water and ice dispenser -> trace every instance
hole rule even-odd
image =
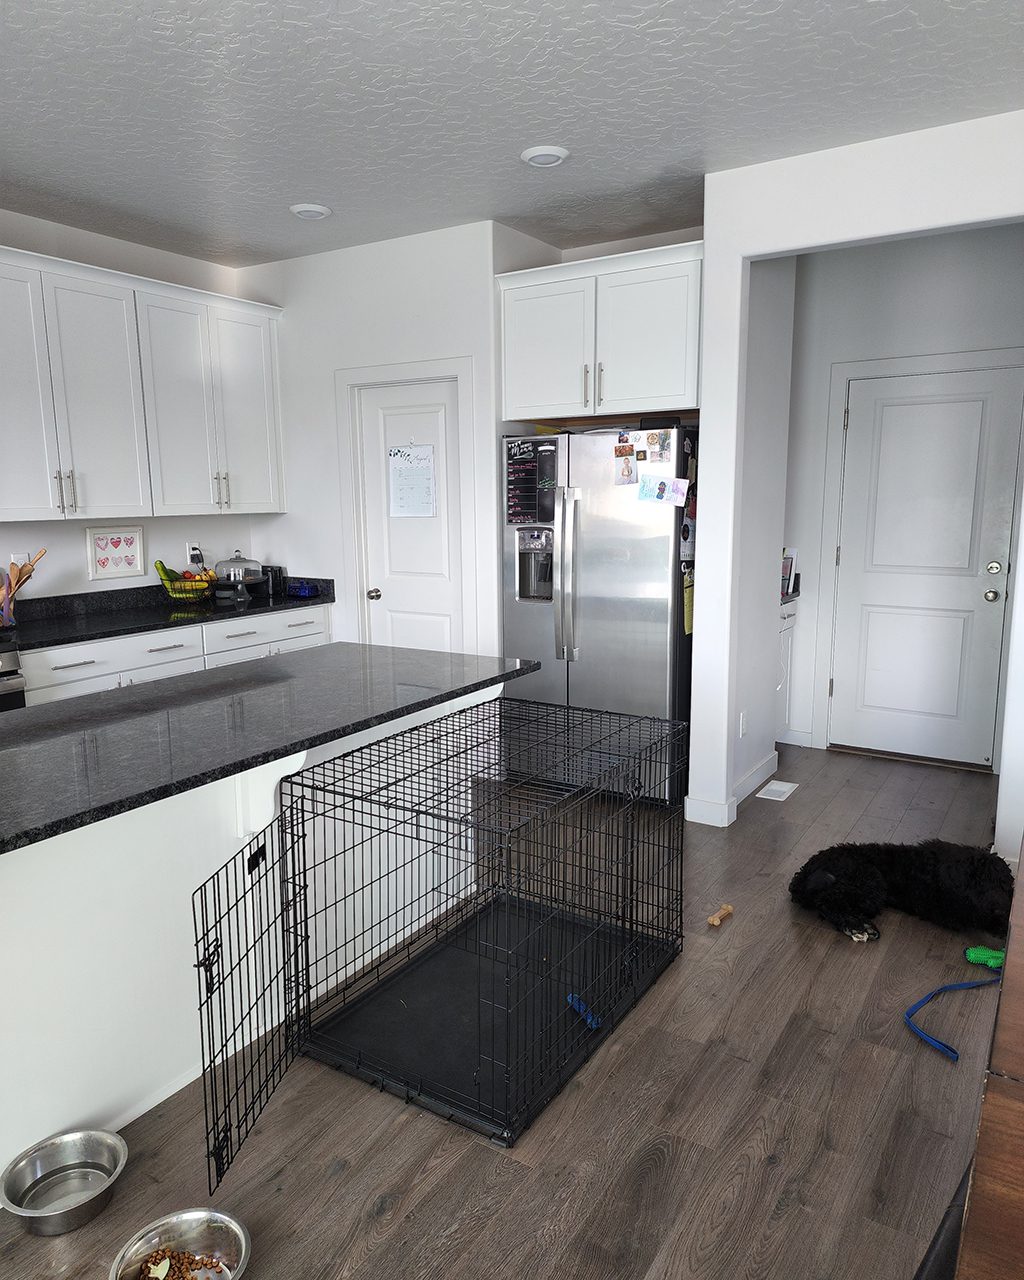
[[[522,600],[552,601],[552,576],[554,545],[554,531],[550,528],[518,528],[516,532],[517,542],[517,599]]]

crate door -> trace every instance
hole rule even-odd
[[[308,1019],[308,979],[305,957],[306,918],[305,885],[300,866],[301,833],[293,840],[288,813],[255,837],[195,892],[193,899],[204,1079],[205,1118],[210,1192],[216,1188],[296,1054]]]

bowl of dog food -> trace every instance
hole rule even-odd
[[[35,1235],[53,1236],[76,1230],[97,1215],[109,1203],[116,1181],[127,1163],[128,1147],[118,1134],[100,1130],[75,1130],[52,1135],[18,1155],[0,1175],[0,1205],[18,1218],[27,1231]]]
[[[194,1208],[170,1214],[151,1223],[133,1236],[120,1251],[110,1269],[109,1280],[239,1280],[247,1266],[250,1253],[250,1237],[244,1225],[230,1214],[210,1208]]]

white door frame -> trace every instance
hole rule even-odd
[[[832,364],[829,395],[814,674],[811,747],[826,748],[829,744],[830,699],[829,688],[834,658],[836,608],[838,601],[838,573],[835,558],[839,546],[845,448],[844,425],[850,380],[954,372],[1024,366],[1024,348],[1001,349],[873,359]],[[1018,463],[1007,582],[1007,605],[1004,616],[992,771],[999,772],[1010,616],[1009,599],[1017,581],[1016,559],[1021,503],[1022,466]]]
[[[478,651],[477,559],[479,538],[477,486],[472,483],[476,459],[473,405],[473,357],[458,357],[336,370],[335,377],[336,404],[339,433],[339,462],[343,545],[341,551],[346,580],[351,584],[360,640],[369,644],[370,626],[366,592],[368,585],[366,545],[366,523],[364,494],[358,480],[364,470],[358,427],[360,392],[365,389],[418,382],[455,381],[459,419],[458,432],[461,525],[463,639],[462,650],[470,654]]]

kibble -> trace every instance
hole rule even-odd
[[[197,1274],[207,1270],[218,1276],[224,1272],[223,1264],[217,1259],[209,1255],[199,1255],[186,1251],[172,1250],[166,1246],[156,1250],[145,1258],[140,1269],[141,1280],[148,1280],[152,1274],[150,1268],[157,1269],[164,1260],[169,1260],[170,1265],[164,1280],[196,1280]]]

